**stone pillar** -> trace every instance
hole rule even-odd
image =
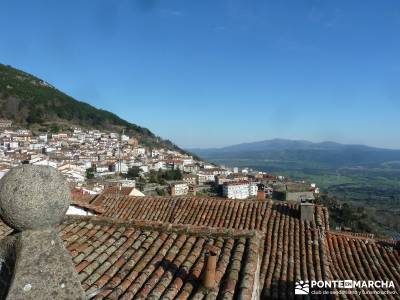
[[[7,299],[85,299],[85,295],[70,256],[64,247],[63,243],[58,234],[58,226],[63,219],[71,201],[69,189],[61,174],[53,168],[44,166],[23,165],[8,172],[0,181],[0,218],[14,230],[14,234],[0,241],[0,261],[7,262],[10,273],[7,286],[3,290],[3,296]]]

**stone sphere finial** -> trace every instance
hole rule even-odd
[[[69,206],[71,199],[70,191],[63,177],[56,169],[46,166],[24,165],[11,169],[0,181],[0,218],[11,227],[19,231],[40,229],[57,226],[62,221]]]

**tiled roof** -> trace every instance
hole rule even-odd
[[[260,275],[260,281],[262,288],[261,294],[263,299],[290,299],[294,297],[294,282],[300,280],[328,280],[329,276],[329,267],[326,263],[326,259],[325,250],[323,246],[323,237],[321,233],[323,226],[319,215],[316,219],[316,222],[307,223],[300,220],[297,205],[271,205],[271,209],[267,211],[265,229],[264,249]]]
[[[256,231],[238,231],[158,223],[117,221],[113,219],[94,217],[72,217],[68,216],[60,227],[60,234],[65,246],[70,253],[85,292],[96,299],[217,299],[251,299],[258,277],[256,276],[259,259],[260,237]],[[214,289],[205,289],[202,284],[204,274],[205,254],[210,245],[217,254],[217,263],[215,276],[216,284]],[[9,233],[4,223],[0,228],[6,228],[4,232]]]
[[[247,200],[243,201],[204,197],[134,197],[101,195],[91,202],[95,205],[103,205],[107,218],[79,217],[67,218],[61,227],[61,236],[75,263],[85,290],[92,292],[109,284],[112,290],[101,290],[99,296],[106,296],[111,299],[150,298],[192,298],[239,298],[239,292],[243,293],[243,299],[249,299],[250,290],[240,290],[253,284],[259,282],[261,299],[294,299],[294,282],[301,280],[386,280],[393,281],[398,292],[400,288],[400,252],[393,241],[375,239],[371,237],[331,231],[328,224],[328,210],[317,205],[313,223],[300,220],[298,204],[283,202],[266,202]],[[219,248],[220,257],[218,261],[218,289],[205,297],[201,285],[200,271],[204,263],[204,252],[206,244],[213,244]],[[258,261],[259,267],[259,276],[251,277]],[[395,299],[394,295],[385,295],[385,299]],[[355,299],[359,297],[349,296],[346,298]],[[0,232],[8,232],[0,227]]]
[[[354,236],[353,237],[333,232],[328,232],[326,241],[327,245],[329,262],[333,279],[336,280],[345,278],[355,280],[384,280],[393,281],[397,291],[400,291],[400,253],[398,249],[396,251],[395,243],[390,241],[380,240]],[[396,299],[390,295],[384,295],[389,299]],[[382,288],[381,291],[387,290],[386,288]]]
[[[125,196],[115,197],[115,195],[103,194],[92,200],[92,204],[104,206],[105,210],[104,216],[115,218],[131,220],[156,221],[167,222],[177,224],[182,224],[239,229],[260,230],[265,231],[268,220],[267,217],[271,210],[279,210],[288,207],[292,216],[297,218],[299,215],[298,205],[281,202],[265,202],[250,200],[231,200],[223,198],[199,197],[194,196],[172,197],[133,197]],[[327,222],[328,218],[326,208],[318,206],[316,210],[315,217],[316,221],[321,223],[324,227],[328,227]]]
[[[129,195],[133,189],[133,187],[126,187],[112,186],[107,188],[103,191],[104,196],[105,195],[108,195],[116,197],[116,196]]]
[[[97,215],[102,215],[105,211],[105,210],[102,206],[91,204],[83,199],[73,199],[71,203],[71,205],[81,208],[85,210],[92,212]],[[90,199],[92,198],[87,198]]]
[[[276,201],[265,202],[249,200],[242,201],[207,197],[116,197],[100,196],[92,202],[105,208],[105,215],[110,217],[148,221],[156,221],[167,222],[174,224],[188,224],[218,228],[227,228],[235,230],[259,230],[262,234],[263,242],[260,271],[261,298],[285,299],[294,297],[294,282],[301,280],[343,280],[347,279],[358,280],[393,280],[399,289],[400,255],[393,242],[373,239],[357,234],[343,234],[330,231],[328,210],[321,206],[316,206],[313,222],[305,222],[300,219],[299,204]]]
[[[96,215],[100,215],[104,213],[105,209],[100,205],[96,205],[92,204],[91,203],[97,195],[86,194],[82,194],[82,193],[74,189],[71,193],[72,198],[71,205],[82,208],[83,209],[88,210],[96,214]]]

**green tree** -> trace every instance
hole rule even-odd
[[[159,183],[158,178],[158,172],[157,172],[153,170],[151,170],[149,176],[149,182],[152,183]]]
[[[156,192],[158,196],[165,196],[165,190],[164,189],[156,188]]]
[[[94,172],[95,172],[93,167],[89,167],[91,168],[86,169],[86,178],[89,179],[93,179],[94,177]]]
[[[129,179],[133,179],[139,177],[141,169],[139,167],[135,166],[130,168],[129,167],[127,174],[126,178],[127,177]]]
[[[182,172],[178,169],[176,170],[172,170],[162,171],[162,173],[160,174],[163,179],[168,180],[181,180],[183,177]]]

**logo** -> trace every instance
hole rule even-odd
[[[397,294],[393,281],[375,281],[369,280],[365,281],[343,280],[323,281],[309,280],[300,280],[295,282],[295,295],[306,295],[310,294],[315,295],[323,295],[332,294],[336,295],[341,294],[352,294],[356,295],[367,294],[373,295],[380,294],[385,295],[390,294],[392,295]],[[383,291],[375,291],[378,289],[388,289]]]
[[[308,295],[309,293],[310,286],[309,285],[309,281],[304,281],[300,280],[295,283],[295,295]]]

